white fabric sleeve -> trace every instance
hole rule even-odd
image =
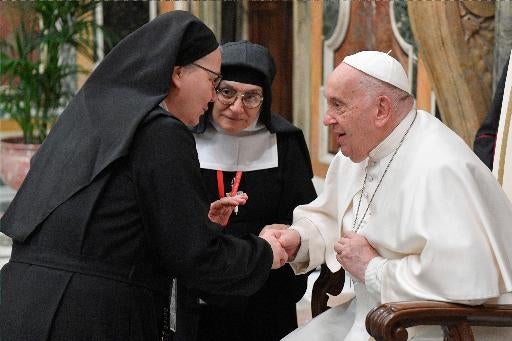
[[[388,260],[382,257],[374,257],[369,263],[365,272],[365,285],[369,293],[375,298],[380,301],[381,293],[382,268]],[[460,300],[456,302],[458,303],[470,305],[479,305],[485,303],[486,299],[476,299],[474,300]]]
[[[304,273],[314,269],[325,262],[329,268],[333,273],[342,267],[335,257],[334,244],[340,237],[340,223],[338,220],[338,192],[339,194],[338,185],[343,184],[338,178],[341,172],[338,171],[341,154],[340,152],[331,163],[327,173],[323,191],[314,201],[306,205],[301,205],[296,208],[293,213],[293,222],[290,228],[298,232],[301,237],[301,244],[299,248],[298,253],[294,261],[290,262],[292,269],[297,273]]]
[[[301,238],[301,244],[294,260],[290,264],[293,270],[298,274],[305,273],[315,268],[324,262],[325,244],[320,233],[312,221],[306,218],[302,218],[289,227],[298,232]]]
[[[380,301],[381,295],[382,268],[387,261],[385,258],[377,256],[372,259],[368,264],[367,268],[365,272],[365,284],[368,291],[372,296]]]
[[[415,193],[415,199],[408,207],[407,214],[401,224],[392,234],[388,231],[388,246],[407,257],[390,259],[382,266],[381,291],[381,303],[410,300],[434,300],[475,305],[508,291],[512,286],[509,281],[511,277],[510,254],[510,221],[512,221],[512,208],[488,171],[468,164],[463,167],[452,167],[451,164],[444,167],[439,167],[429,171],[424,170],[422,177],[415,177],[416,187],[408,190]]]

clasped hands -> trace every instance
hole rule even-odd
[[[337,260],[345,270],[349,272],[353,278],[363,283],[366,269],[370,260],[379,255],[376,250],[372,247],[364,236],[353,232],[345,232],[343,237],[335,243],[334,248]],[[273,253],[273,260],[272,269],[276,269],[284,265],[285,263],[294,259],[300,246],[301,240],[299,233],[292,229],[288,229],[289,225],[279,224],[272,224],[264,227],[259,236],[267,241],[271,246]],[[226,197],[216,201],[211,204],[208,216],[210,220],[223,226],[227,224],[230,216],[236,206],[244,205],[249,197],[245,193],[232,197]]]
[[[268,242],[272,249],[273,257],[272,269],[276,269],[281,267],[290,259],[289,252],[292,252],[290,248],[286,246],[288,242],[288,237],[280,237],[283,235],[289,235],[285,232],[289,225],[275,224],[267,226],[261,231],[259,236]],[[248,199],[247,194],[243,193],[236,196],[222,198],[210,204],[210,208],[208,214],[208,218],[213,222],[223,226],[227,225],[230,217],[236,206],[244,205]],[[300,237],[297,232],[293,231],[297,234],[298,241],[296,241],[297,245],[297,250],[300,243]]]
[[[298,232],[292,229],[288,229],[289,225],[280,224],[266,225],[260,233],[259,236],[267,241],[270,245],[272,249],[274,258],[273,259],[272,269],[277,269],[284,265],[286,262],[294,259],[300,245],[300,236]]]
[[[352,278],[360,282],[364,283],[366,270],[369,263],[373,258],[379,256],[376,250],[372,247],[364,236],[350,231],[346,231],[340,240],[337,241],[334,246],[334,250],[336,253],[336,258],[343,268],[351,274]]]
[[[335,243],[334,248],[337,260],[345,270],[349,272],[354,279],[364,283],[366,269],[370,261],[375,257],[379,256],[378,252],[371,246],[365,237],[353,232],[345,232],[343,237]],[[277,261],[280,265],[276,267],[282,266],[287,261],[292,261],[295,257],[300,246],[301,240],[299,233],[292,229],[288,229],[288,225],[276,224],[268,225],[261,231],[260,236],[268,241],[271,245],[274,252],[274,260],[273,269]],[[270,237],[270,242],[266,237]],[[281,253],[284,249],[285,254]]]

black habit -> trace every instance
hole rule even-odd
[[[263,285],[268,276],[272,261],[271,247],[262,239],[250,236],[243,240],[223,235],[207,218],[209,203],[201,178],[194,139],[187,127],[157,105],[167,96],[173,65],[185,64],[212,52],[217,47],[213,34],[198,19],[185,12],[175,11],[155,19],[127,37],[106,57],[63,113],[33,161],[30,173],[1,221],[1,231],[13,238],[12,257],[1,273],[0,339],[4,341],[27,340],[158,340],[167,321],[170,278],[176,277],[190,288],[215,294],[251,295]],[[188,56],[199,53],[191,61],[182,55],[185,50]]]
[[[296,206],[308,203],[317,197],[312,181],[313,174],[309,154],[302,131],[278,115],[271,113],[271,86],[275,73],[273,58],[265,47],[245,41],[222,44],[222,72],[224,79],[238,82],[258,85],[263,88],[264,98],[260,111],[259,120],[270,132],[276,134],[278,159],[278,167],[243,172],[238,189],[248,194],[249,199],[244,206],[239,207],[238,215],[232,214],[227,227],[222,229],[224,234],[247,238],[259,234],[265,225],[276,223],[291,224],[293,211]],[[250,297],[230,297],[214,296],[207,293],[195,292],[178,281],[177,341],[212,340],[277,341],[297,327],[296,303],[304,295],[307,285],[307,275],[296,276],[288,264],[278,270],[272,270],[263,288]],[[210,201],[218,200],[219,196],[217,177],[217,170],[201,169],[201,173]],[[230,191],[235,172],[223,171],[223,178],[226,191]],[[194,130],[195,134],[202,134],[209,124],[209,111]],[[199,325],[197,336],[193,332],[195,328],[186,326]],[[207,303],[200,303],[198,297]],[[223,294],[232,294],[227,291]]]
[[[244,172],[241,180],[239,189],[248,194],[249,198],[245,206],[239,207],[239,214],[231,216],[227,228],[223,229],[225,234],[246,237],[258,234],[264,226],[272,223],[291,224],[293,211],[296,206],[308,203],[317,198],[312,182],[311,163],[302,132],[280,117],[272,115],[273,129],[277,135],[277,142],[279,166],[274,168]],[[211,303],[206,294],[203,298],[209,305],[199,305],[199,341],[211,340],[278,341],[297,327],[296,302],[300,300],[306,291],[307,283],[307,275],[296,276],[288,263],[284,267],[271,271],[268,279],[263,288],[250,297],[227,298],[219,301],[219,297],[210,297]],[[216,170],[201,169],[203,180],[206,186],[210,202],[218,198]],[[230,183],[235,174],[234,172],[224,172],[224,184],[226,189],[230,189]]]

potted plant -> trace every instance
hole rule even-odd
[[[69,1],[54,1],[37,0],[29,2],[2,3],[4,13],[9,13],[9,18],[18,21],[12,25],[13,29],[8,36],[0,38],[0,112],[18,123],[22,132],[22,136],[5,138],[0,141],[0,176],[5,183],[16,189],[20,186],[28,170],[30,158],[47,135],[60,110],[65,106],[74,93],[73,76],[86,71],[76,63],[75,53],[80,54],[92,60],[94,49],[94,8],[98,2],[91,0]]]

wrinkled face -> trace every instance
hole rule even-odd
[[[360,72],[343,63],[335,69],[328,79],[326,89],[324,94],[327,102],[327,110],[323,122],[325,125],[330,126],[343,155],[350,158],[352,161],[357,163],[362,161],[366,158],[373,147],[376,133],[373,117],[377,114],[378,109],[371,97],[367,96],[365,90],[359,83]]]
[[[256,85],[223,80],[219,86],[219,92],[213,106],[212,115],[213,119],[222,129],[231,134],[236,134],[250,126],[258,119],[261,107],[263,92],[262,87]]]
[[[179,80],[179,109],[175,109],[173,114],[184,123],[190,126],[198,125],[200,116],[208,109],[208,103],[214,101],[216,97],[215,86],[215,82],[220,74],[221,56],[220,49],[218,49],[189,65],[182,67]]]

